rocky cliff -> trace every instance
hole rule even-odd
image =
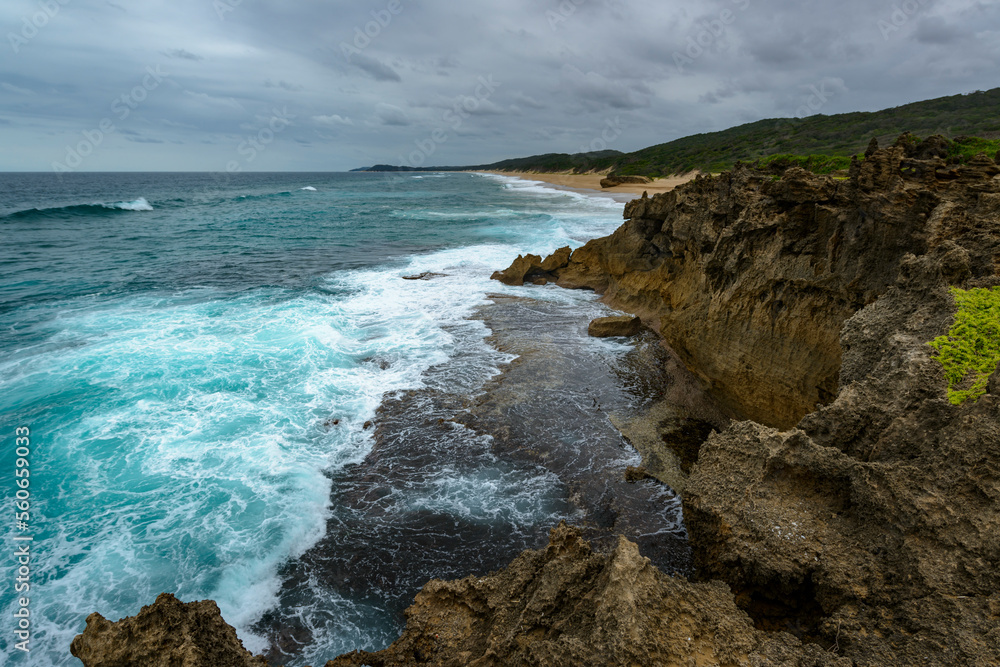
[[[932,138],[918,145],[905,135],[894,147],[871,151],[865,160],[854,162],[849,179],[841,180],[791,168],[780,179],[742,165],[717,177],[701,177],[671,192],[632,201],[625,208],[626,223],[610,236],[593,240],[562,261],[566,253],[532,263],[533,255],[512,266],[522,281],[543,277],[565,286],[596,289],[610,305],[641,315],[736,415],[785,429],[837,395],[842,352],[839,335],[845,321],[894,285],[905,256],[954,251],[947,261],[945,280],[956,284],[997,271],[996,219],[1000,198],[995,177],[1000,168],[987,157],[962,167],[946,164],[944,140]],[[496,277],[517,284],[517,277],[504,274]]]
[[[408,612],[404,635],[385,651],[343,655],[327,665],[771,665],[806,666],[964,665],[982,667],[1000,664],[1000,369],[990,377],[987,394],[956,406],[948,400],[944,371],[927,342],[949,331],[956,308],[950,289],[1000,287],[1000,166],[983,155],[965,166],[946,163],[944,139],[917,143],[905,135],[891,148],[872,147],[844,181],[791,168],[778,180],[745,167],[628,204],[625,224],[612,235],[548,258],[522,257],[495,278],[515,284],[553,279],[565,287],[588,287],[650,324],[741,421],[688,445],[683,504],[697,571],[692,581],[664,576],[623,538],[609,554],[593,553],[574,528],[558,527],[545,550],[525,552],[505,569],[487,577],[427,583]],[[74,654],[107,628],[88,619],[88,629],[74,644]]]
[[[759,628],[790,631],[804,640],[832,645],[858,665],[1000,665],[1000,397],[995,373],[987,395],[957,407],[947,400],[945,375],[928,342],[947,331],[956,308],[948,287],[989,288],[1000,284],[1000,167],[984,155],[961,167],[945,163],[946,142],[935,137],[918,144],[905,135],[891,148],[871,147],[864,161],[854,161],[849,180],[834,180],[791,168],[778,181],[746,167],[627,205],[625,224],[610,237],[592,241],[547,275],[563,286],[598,289],[609,303],[643,316],[736,414],[755,418],[710,436],[699,448],[684,491],[684,509],[700,580],[724,580]]]

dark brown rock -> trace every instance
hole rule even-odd
[[[541,262],[541,257],[537,255],[529,254],[524,256],[520,255],[515,259],[511,266],[504,270],[495,272],[490,278],[512,286],[521,286],[530,275],[542,273]]]
[[[601,188],[609,188],[624,184],[645,184],[652,183],[652,179],[644,176],[631,176],[609,175],[600,181]]]
[[[998,364],[997,368],[990,378],[988,386],[988,392],[993,395],[1000,397],[1000,364]]]
[[[144,606],[136,616],[122,619],[115,623],[110,622],[98,613],[92,613],[86,620],[86,629],[72,641],[70,652],[89,667],[267,667],[266,659],[251,655],[243,646],[234,629],[223,620],[216,604],[211,600],[183,603],[170,594],[162,593],[152,605]]]
[[[850,666],[850,662],[815,647],[804,647],[788,635],[767,636],[754,629],[748,618],[734,606],[729,590],[718,582],[694,584],[682,579],[667,577],[649,564],[634,544],[620,537],[616,548],[608,555],[592,552],[578,529],[562,524],[552,531],[548,547],[523,553],[505,569],[487,577],[469,577],[456,581],[430,581],[406,613],[407,625],[403,635],[387,649],[373,653],[356,651],[327,662],[326,667],[369,665],[384,667],[412,666],[547,667],[662,665],[769,665],[782,655],[809,656],[811,663],[781,662],[789,665]]]
[[[641,318],[633,316],[612,316],[594,319],[588,326],[588,335],[595,337],[634,336],[640,332],[642,325]]]
[[[558,249],[542,261],[540,266],[541,270],[548,273],[556,271],[565,267],[568,265],[572,252],[569,246],[565,246]]]
[[[641,466],[627,466],[625,473],[625,480],[630,483],[634,483],[642,480],[651,478],[646,468]]]

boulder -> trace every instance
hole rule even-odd
[[[71,653],[82,661],[85,667],[181,667],[267,667],[267,661],[262,656],[254,656],[244,648],[233,627],[224,622],[217,604],[211,600],[183,603],[171,594],[162,593],[152,605],[144,606],[136,616],[124,618],[113,624],[98,613],[87,616],[85,631],[73,639],[70,649]]]
[[[595,337],[632,336],[638,334],[642,326],[640,317],[625,315],[627,316],[616,316],[597,318],[590,322],[588,329],[588,335]]]
[[[624,184],[645,184],[652,183],[652,179],[644,176],[630,176],[608,175],[606,178],[602,179],[600,183],[602,188],[609,188]]]

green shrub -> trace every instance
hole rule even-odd
[[[951,289],[958,307],[954,324],[947,334],[939,337],[928,343],[940,353],[933,358],[943,365],[948,383],[948,396],[951,403],[959,405],[969,399],[975,399],[985,393],[989,378],[1000,360],[1000,286],[991,290],[981,288],[969,290]]]

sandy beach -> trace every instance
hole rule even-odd
[[[625,184],[610,188],[601,188],[600,181],[607,175],[599,174],[539,173],[531,172],[524,172],[496,171],[491,173],[544,182],[548,184],[578,190],[594,190],[611,195],[631,195],[640,196],[645,191],[651,196],[657,193],[667,192],[682,184],[694,179],[699,172],[692,172],[683,175],[657,179],[648,184]]]

